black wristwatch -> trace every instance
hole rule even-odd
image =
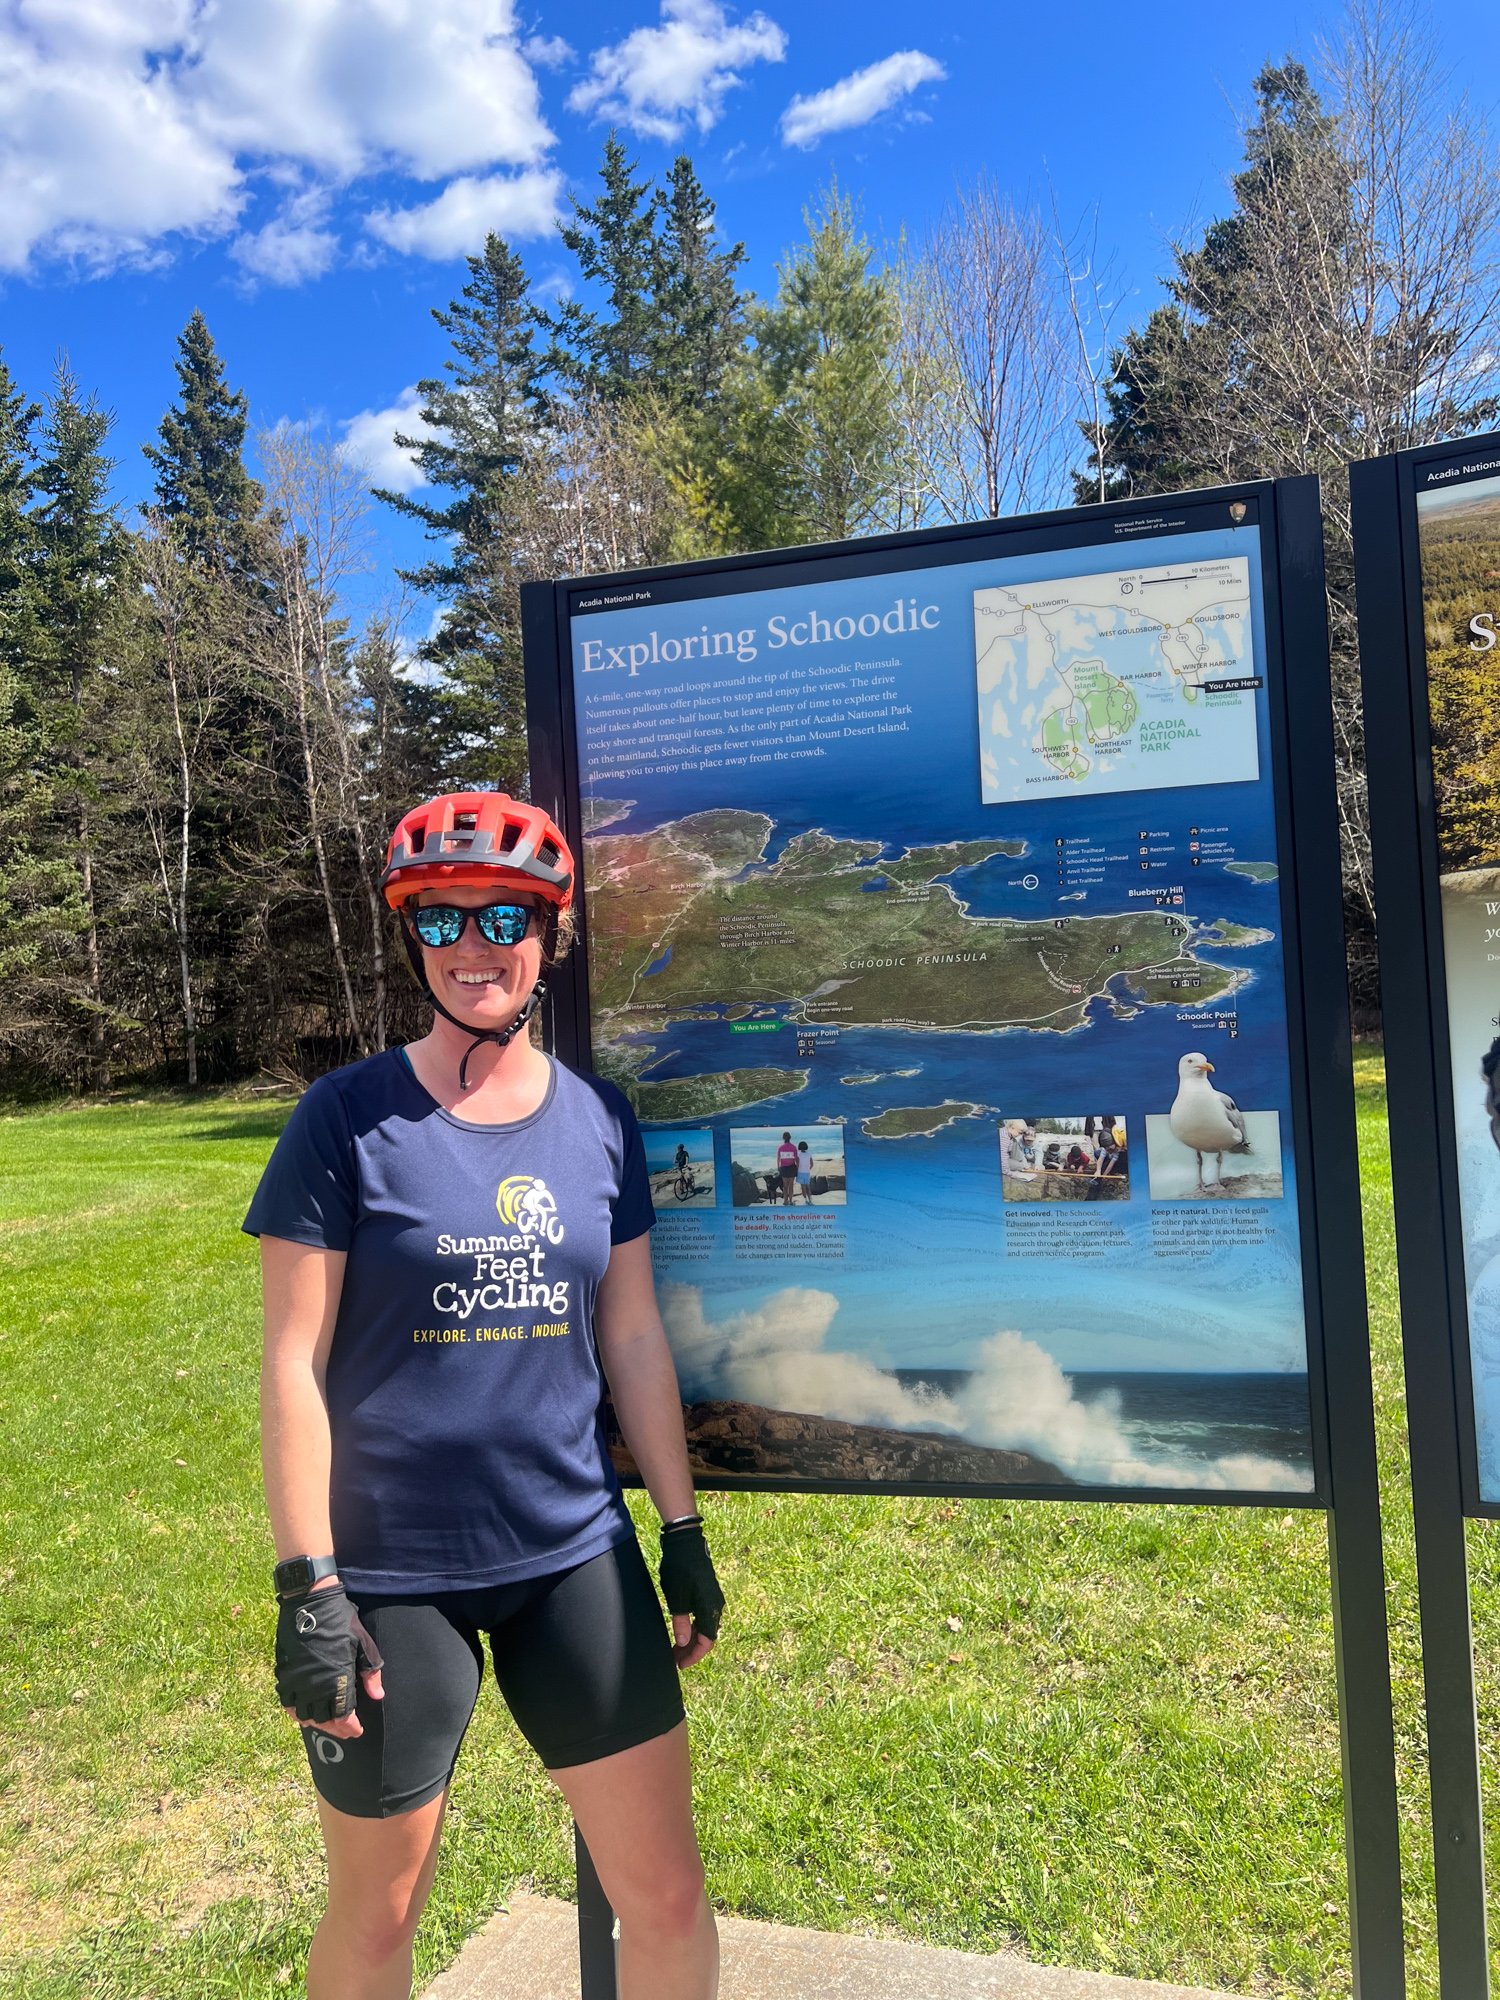
[[[273,1584],[276,1597],[283,1602],[306,1595],[317,1581],[336,1573],[338,1566],[336,1557],[330,1554],[316,1557],[300,1556],[289,1558],[276,1564],[273,1573]]]

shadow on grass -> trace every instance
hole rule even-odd
[[[263,1111],[257,1111],[186,1132],[182,1136],[187,1139],[212,1141],[258,1139],[274,1139],[279,1136],[293,1108],[290,1104]]]

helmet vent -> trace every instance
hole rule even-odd
[[[540,844],[538,850],[538,857],[549,866],[555,865],[559,857],[558,849],[555,843],[549,839],[544,839]]]
[[[502,828],[498,852],[507,853],[513,850],[517,844],[520,832],[519,826],[514,822],[507,822]]]

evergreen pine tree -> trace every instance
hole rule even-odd
[[[157,510],[175,530],[182,546],[197,564],[231,573],[253,568],[254,529],[261,510],[262,492],[242,462],[249,405],[243,392],[229,390],[222,362],[203,314],[195,308],[179,338],[175,369],[180,387],[179,401],[164,414],[159,430],[160,444],[142,447],[155,470]]]
[[[660,196],[636,172],[615,132],[606,138],[600,172],[604,190],[592,205],[572,198],[573,220],[560,226],[561,241],[576,259],[582,280],[602,292],[606,308],[595,312],[577,300],[567,300],[547,323],[554,340],[548,360],[563,382],[580,395],[614,400],[651,381],[659,336],[658,293],[661,271],[657,231]]]
[[[447,758],[452,775],[514,786],[525,772],[525,746],[516,559],[509,506],[546,407],[543,357],[532,344],[539,317],[530,302],[525,268],[500,237],[490,234],[480,255],[467,260],[469,279],[458,300],[432,314],[452,344],[444,375],[419,381],[421,415],[434,434],[396,439],[413,453],[434,499],[377,489],[376,497],[422,525],[441,550],[425,563],[398,573],[411,587],[447,600],[442,623],[419,653],[444,675],[438,707],[448,729]]]
[[[843,538],[871,530],[889,505],[897,476],[893,354],[898,327],[890,280],[874,268],[872,247],[860,232],[851,202],[834,187],[818,211],[807,215],[809,238],[779,266],[776,302],[753,317],[754,352],[736,371],[730,443],[724,466],[723,495],[737,524],[740,547]]]
[[[37,639],[28,663],[29,695],[40,724],[51,785],[52,857],[74,865],[82,910],[83,980],[71,995],[88,1017],[88,1065],[95,1086],[106,1081],[106,1024],[110,1013],[103,990],[100,946],[102,885],[96,854],[106,788],[100,781],[107,754],[105,673],[128,543],[107,495],[114,462],[104,450],[113,419],[91,396],[84,398],[65,358],[59,364],[42,427],[42,455],[35,472],[37,550],[35,572],[38,612]]]
[[[45,850],[49,797],[43,711],[36,686],[28,686],[27,665],[37,638],[36,533],[29,511],[34,494],[33,429],[42,412],[18,390],[6,364],[0,358],[0,974],[13,995],[24,991],[38,968],[47,965],[58,936],[74,931],[82,917],[76,870]],[[0,1031],[0,1053],[14,1034],[17,1010],[12,1008]]]
[[[747,297],[738,289],[737,274],[747,258],[742,242],[720,250],[714,242],[715,205],[705,193],[689,158],[683,154],[673,161],[668,187],[660,203],[660,226],[655,245],[653,283],[655,321],[646,358],[658,393],[693,410],[700,410],[718,393],[728,366],[745,341]]]
[[[1178,249],[1173,272],[1164,282],[1169,302],[1153,311],[1144,327],[1130,332],[1111,357],[1103,439],[1083,427],[1090,446],[1088,465],[1073,481],[1079,500],[1109,498],[1171,491],[1227,479],[1276,475],[1300,468],[1296,399],[1322,393],[1323,384],[1269,379],[1261,341],[1268,315],[1286,309],[1267,285],[1266,250],[1273,239],[1277,255],[1294,260],[1303,248],[1266,216],[1302,213],[1318,216],[1317,256],[1336,270],[1344,264],[1352,236],[1348,164],[1343,157],[1337,121],[1327,113],[1304,65],[1290,58],[1262,69],[1253,82],[1258,114],[1246,134],[1245,166],[1231,179],[1233,210],[1208,226],[1198,247]],[[1283,191],[1295,183],[1299,199],[1288,204]],[[1359,455],[1351,435],[1348,456]]]
[[[39,406],[29,402],[16,385],[5,362],[0,357],[0,656],[16,666],[24,655],[25,632],[35,612],[33,574],[36,546],[35,527],[28,514],[34,495],[32,431],[41,414]]]

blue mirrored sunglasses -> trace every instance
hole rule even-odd
[[[436,904],[421,906],[410,912],[410,919],[421,942],[430,948],[445,948],[458,943],[471,917],[482,935],[491,945],[517,946],[526,936],[534,913],[531,908],[511,903],[495,903],[474,909]]]

